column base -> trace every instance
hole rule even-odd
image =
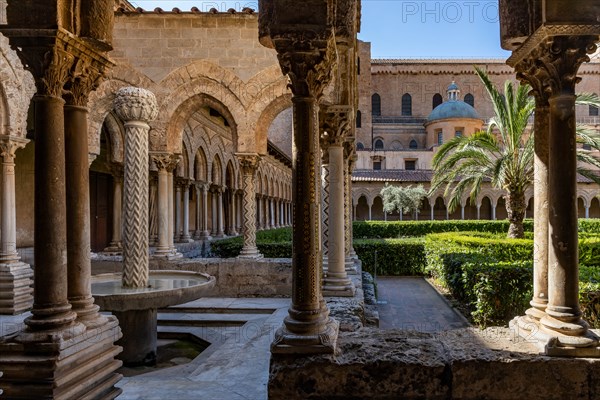
[[[541,353],[548,356],[563,357],[600,358],[600,349],[599,342],[600,338],[594,333],[589,330],[580,336],[570,336],[551,330],[546,327],[539,321],[527,315],[518,317],[510,321],[509,326],[514,332],[515,340],[519,337],[526,342],[532,344],[538,348]]]
[[[301,335],[290,332],[285,326],[279,328],[275,335],[274,341],[271,345],[271,353],[278,354],[332,354],[335,352],[339,330],[339,322],[329,317],[324,330],[318,333]]]
[[[352,297],[355,295],[356,289],[352,281],[348,278],[337,278],[326,276],[323,281],[322,291],[323,297]]]
[[[122,247],[118,246],[115,246],[111,245],[103,250],[101,253],[101,254],[109,256],[120,256],[123,254],[123,250]]]
[[[59,400],[78,399],[114,399],[123,391],[114,386],[123,376],[115,371],[123,364],[114,358],[121,352],[121,348],[113,343],[122,336],[115,316],[109,316],[107,324],[95,329],[89,329],[66,340],[67,335],[47,335],[45,341],[25,343],[19,342],[19,336],[0,343],[0,369],[5,373],[0,379],[0,386],[4,389],[3,396],[10,398],[50,398]]]
[[[180,253],[176,251],[178,250],[174,249],[170,249],[166,250],[156,250],[152,256],[152,258],[159,259],[173,260],[182,258],[184,256]]]
[[[30,265],[19,261],[12,263],[0,263],[0,314],[9,315],[13,315],[20,314],[31,309],[33,305],[33,290],[32,286],[33,282],[33,271]]]
[[[358,274],[358,269],[356,265],[356,260],[350,257],[346,257],[345,262],[345,270],[347,274],[354,275]]]
[[[191,237],[187,236],[189,237],[181,238],[181,239],[176,242],[178,243],[193,243],[194,241]]]
[[[238,257],[238,258],[247,259],[262,259],[263,255],[260,253],[256,247],[252,248],[243,248],[240,253]]]

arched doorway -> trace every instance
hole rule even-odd
[[[369,220],[369,208],[367,200],[367,198],[363,195],[359,197],[356,207],[356,220],[359,221],[364,221]]]

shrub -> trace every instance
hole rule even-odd
[[[456,274],[460,274],[462,264],[468,261],[481,259],[490,262],[531,260],[533,256],[533,245],[531,240],[525,239],[510,239],[498,234],[482,232],[463,232],[457,233],[449,232],[427,235],[425,239],[425,251],[427,262],[426,270],[433,278],[438,279],[443,286],[448,287],[448,280],[460,279]]]
[[[380,238],[397,238],[411,236],[423,236],[433,233],[452,232],[467,231],[497,233],[506,235],[509,225],[508,221],[504,220],[500,221],[478,220],[447,220],[441,221],[436,220],[432,221],[395,221],[391,222],[379,221],[362,221],[353,223],[353,235],[355,239]],[[533,220],[525,220],[524,225],[525,231],[533,231]]]
[[[354,240],[354,248],[363,265],[363,270],[375,275],[380,275],[411,276],[416,275],[420,276],[424,274],[425,261],[424,242],[423,238],[408,238],[404,239],[381,239],[359,240]],[[375,272],[375,259],[377,259]]]
[[[270,230],[257,232],[257,245],[258,249],[265,258],[291,258],[292,254],[292,232],[291,228],[281,228]],[[234,237],[211,242],[211,253],[213,257],[228,258],[238,257],[243,247],[243,237]]]
[[[590,233],[600,234],[600,219],[579,219],[578,222],[579,232]]]

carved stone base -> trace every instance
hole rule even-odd
[[[87,330],[66,340],[69,335],[47,335],[47,340],[38,342],[29,342],[25,345],[19,341],[19,336],[7,339],[0,344],[0,369],[5,373],[0,379],[0,385],[4,391],[3,395],[7,398],[26,398],[66,400],[71,399],[114,399],[123,391],[114,386],[123,376],[115,371],[121,366],[121,361],[114,359],[121,352],[121,348],[113,343],[122,336],[115,316],[109,316],[106,324],[99,328]]]
[[[588,330],[583,336],[571,336],[563,334],[550,330],[545,327],[537,320],[526,315],[514,318],[509,324],[510,328],[515,332],[515,338],[519,337],[520,339],[536,346],[540,352],[548,356],[565,357],[600,358],[599,337],[594,333]]]
[[[328,274],[323,281],[322,294],[326,297],[352,297],[355,295],[356,289],[352,281],[348,277],[342,278],[332,277]]]
[[[33,304],[33,292],[32,283],[33,272],[29,264],[21,262],[13,263],[0,263],[0,314],[11,315],[20,314],[31,309]]]
[[[322,333],[301,335],[290,332],[283,326],[275,333],[275,337],[271,347],[271,352],[277,354],[322,354],[327,353],[331,354],[335,352],[339,330],[339,322],[330,317]]]
[[[123,254],[123,250],[122,247],[110,246],[106,248],[101,252],[102,255],[111,256],[120,256]]]
[[[358,273],[358,269],[356,265],[356,260],[351,257],[346,257],[345,262],[345,269],[346,273],[351,275],[355,275]]]
[[[240,253],[238,257],[238,258],[247,259],[262,259],[263,255],[259,252],[257,248],[243,248]]]
[[[179,259],[183,257],[183,255],[175,250],[176,251],[170,250],[165,251],[159,250],[155,251],[152,257],[156,259],[160,259],[173,260]]]

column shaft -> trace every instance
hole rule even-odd
[[[35,260],[34,299],[32,315],[24,321],[31,330],[68,328],[76,317],[67,298],[68,287],[66,228],[65,152],[64,133],[64,100],[53,96],[36,95],[33,100],[35,105],[35,127],[36,135],[35,158],[34,256]]]
[[[158,169],[158,245],[156,250],[156,254],[168,254],[171,250],[169,236],[170,219],[169,212],[169,173],[166,168]]]
[[[122,239],[121,235],[122,229],[122,199],[123,177],[116,173],[113,176],[113,202],[112,239],[109,247],[104,251],[111,252],[118,252],[122,251]]]
[[[91,292],[90,225],[89,165],[87,124],[88,108],[66,104],[64,108],[65,123],[66,192],[67,248],[68,297],[73,309],[78,315],[78,319],[90,327],[96,327],[107,322],[107,319],[98,313],[99,307],[95,305]]]
[[[175,187],[175,205],[174,203],[175,211],[175,227],[174,240],[177,242],[181,241],[182,235],[182,228],[181,224],[182,220],[181,204],[182,200],[182,185],[178,182],[176,182]]]
[[[181,240],[185,242],[192,242],[189,232],[190,228],[189,227],[189,190],[190,186],[187,182],[184,184],[182,196],[183,194],[183,230]]]

